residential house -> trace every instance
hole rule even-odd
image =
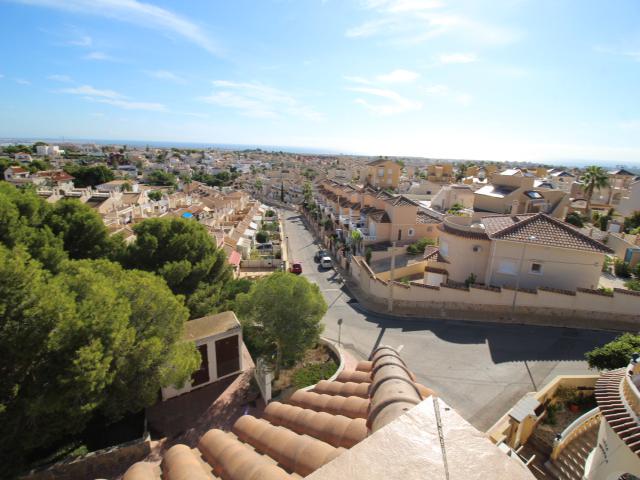
[[[15,160],[22,163],[30,163],[32,162],[32,158],[30,154],[25,152],[15,153],[14,158]]]
[[[490,178],[490,183],[475,191],[473,208],[475,212],[481,213],[513,214],[546,213],[555,217],[564,219],[570,204],[570,199],[566,192],[561,190],[538,188],[534,186],[536,180],[534,176],[523,174],[519,169],[512,169],[493,174]]]
[[[136,193],[139,191],[139,184],[135,181],[124,179],[114,180],[95,186],[96,190],[100,191],[109,192],[121,192],[128,191],[130,187],[130,191]]]
[[[36,145],[36,151],[37,155],[42,156],[57,156],[64,152],[60,150],[59,146],[53,145]]]
[[[436,183],[444,184],[453,183],[455,180],[454,165],[447,163],[443,164],[432,164],[427,166],[426,171],[427,177],[426,179],[431,182]]]
[[[608,172],[608,186],[599,189],[595,189],[591,197],[592,209],[597,210],[605,211],[611,208],[618,209],[621,202],[628,194],[628,190],[633,182],[636,180],[636,175],[624,169],[618,169]],[[573,186],[571,193],[574,198],[587,200],[584,194],[583,184],[577,181]]]
[[[22,167],[18,166],[11,166],[4,170],[4,179],[9,182],[15,185],[19,185],[29,183],[29,171]]]
[[[364,178],[360,179],[369,185],[378,188],[385,188],[397,189],[399,184],[401,169],[399,164],[390,160],[383,158],[367,163],[364,172]]]
[[[439,247],[431,252],[425,280],[427,284],[436,285],[447,281],[464,282],[474,277],[474,282],[491,286],[501,286],[531,289],[543,287],[574,291],[578,288],[597,289],[605,254],[613,253],[609,247],[585,235],[569,224],[543,213],[533,214],[485,216],[477,220],[467,217],[448,216],[440,226]],[[429,266],[439,271],[429,272]]]
[[[358,362],[356,369],[346,368],[329,381],[322,380],[312,387],[295,391],[285,403],[274,401],[268,404],[259,419],[249,414],[241,416],[228,432],[215,428],[208,430],[196,445],[175,444],[157,456],[136,463],[126,470],[122,480],[224,479],[229,480],[290,480],[304,477],[313,480],[365,480],[375,479],[396,480],[439,479],[443,478],[475,480],[534,480],[533,476],[515,452],[499,448],[466,421],[450,406],[430,389],[416,382],[414,375],[394,348],[382,346],[375,349],[369,361]]]
[[[578,180],[577,176],[565,170],[551,170],[546,179],[552,184],[553,188],[561,190],[570,193],[572,188],[572,185]]]
[[[617,210],[621,215],[626,216],[630,216],[635,212],[640,211],[640,179],[638,179],[629,185],[625,195],[621,198],[620,202],[617,208]]]
[[[458,205],[465,209],[472,209],[474,204],[474,193],[472,189],[469,185],[459,184],[445,185],[431,200],[431,207],[440,212],[445,212],[452,208],[454,205]]]
[[[166,400],[184,394],[242,372],[244,368],[242,351],[243,345],[242,331],[241,326],[233,311],[220,313],[188,321],[185,325],[184,340],[194,343],[200,355],[201,361],[199,368],[193,374],[190,381],[181,388],[173,387],[162,387],[162,399]]]

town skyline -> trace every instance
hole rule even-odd
[[[0,2],[5,24],[0,72],[0,131],[10,137],[125,138],[162,141],[291,146],[357,154],[549,162],[584,159],[585,163],[605,161],[628,164],[640,158],[637,79],[639,42],[636,27],[640,9],[630,1],[607,5],[568,2],[557,4],[506,0],[492,4],[401,0],[244,3],[232,6],[193,2],[173,5],[139,2],[22,0]]]

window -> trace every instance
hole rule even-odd
[[[409,228],[408,231],[408,235],[409,237],[413,237],[415,232],[413,228]]]
[[[531,263],[530,272],[532,274],[542,275],[543,271],[543,267],[542,264],[538,263]]]
[[[498,267],[497,272],[501,274],[512,275],[517,275],[518,269],[517,262],[512,260],[500,260]]]
[[[473,248],[473,252],[481,252],[482,250],[482,246],[478,245],[474,245]]]
[[[392,175],[392,169],[388,169],[387,171],[388,175]]]
[[[448,243],[441,238],[440,241],[439,250],[441,254],[445,257],[448,257]]]
[[[379,177],[383,177],[384,175],[384,168],[379,168],[378,171],[378,175]]]

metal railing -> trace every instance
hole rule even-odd
[[[552,460],[556,460],[567,446],[578,437],[585,433],[600,422],[602,414],[597,406],[595,408],[587,412],[573,421],[563,432],[556,437],[551,455],[550,456]]]

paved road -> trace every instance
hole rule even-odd
[[[343,344],[348,350],[361,358],[366,358],[378,344],[402,347],[402,355],[420,382],[434,390],[476,428],[485,431],[527,392],[537,390],[559,374],[591,374],[583,358],[585,352],[614,338],[615,334],[607,332],[547,327],[540,327],[426,319],[398,319],[366,313],[349,296],[335,270],[322,271],[312,259],[318,247],[302,218],[296,213],[289,212],[286,216],[286,233],[292,253],[290,258],[303,261],[303,275],[319,285],[329,306],[325,319],[325,336],[336,341],[338,337],[337,319],[343,318],[341,338]]]

